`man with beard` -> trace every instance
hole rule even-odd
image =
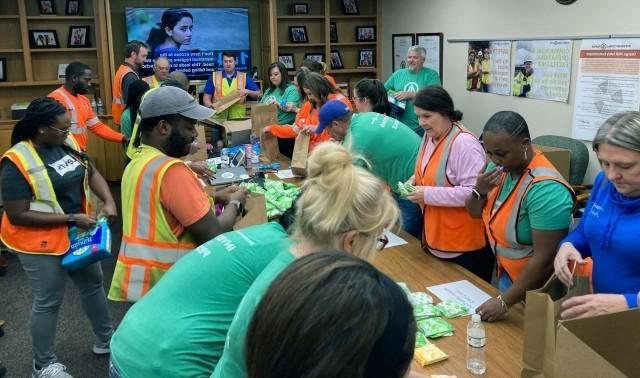
[[[87,128],[95,134],[107,140],[115,142],[122,142],[124,136],[120,133],[113,130],[99,120],[91,106],[90,100],[84,95],[88,93],[89,87],[91,86],[92,72],[89,66],[81,62],[76,61],[69,64],[65,71],[66,83],[47,95],[53,98],[62,104],[68,110],[71,120],[71,126],[70,131],[78,142],[82,150],[86,150],[88,141]]]
[[[392,74],[385,84],[387,91],[394,90],[393,97],[397,100],[402,101],[406,101],[405,108],[398,119],[413,130],[420,136],[424,135],[424,130],[419,126],[417,117],[413,107],[413,100],[417,92],[423,88],[432,85],[441,85],[441,81],[437,72],[429,68],[423,67],[426,57],[426,48],[419,46],[411,46],[408,51],[406,61],[407,67],[398,70]]]
[[[197,138],[196,121],[207,118],[213,114],[213,110],[199,105],[195,99],[181,88],[167,86],[152,90],[144,98],[140,106],[141,120],[140,145],[135,151],[123,174],[121,187],[123,230],[121,246],[108,298],[112,300],[134,302],[141,298],[163,275],[175,262],[191,250],[220,234],[231,230],[236,217],[241,214],[246,196],[246,190],[235,187],[217,195],[216,200],[225,203],[224,212],[217,218],[208,197],[196,176],[179,157],[187,155],[191,144]]]
[[[112,113],[115,124],[120,125],[120,118],[127,102],[127,95],[129,90],[129,86],[134,82],[141,79],[138,72],[144,63],[148,55],[149,48],[147,44],[140,41],[134,40],[125,45],[125,58],[123,63],[119,66],[112,83]]]

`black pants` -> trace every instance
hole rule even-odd
[[[467,270],[489,283],[491,283],[492,276],[496,262],[496,260],[493,252],[489,245],[479,250],[471,252],[466,252],[454,258],[444,260],[456,263]]]

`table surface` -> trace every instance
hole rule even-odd
[[[396,281],[406,283],[413,292],[421,291],[429,293],[426,287],[444,283],[466,279],[489,294],[494,296],[499,294],[497,289],[458,265],[441,260],[423,251],[419,241],[402,231],[400,235],[408,244],[385,249],[378,254],[375,264],[378,268]],[[522,303],[510,308],[507,319],[492,323],[484,323],[487,340],[485,351],[487,370],[484,377],[519,377],[522,364],[523,331],[524,321],[524,309]],[[423,368],[414,360],[412,367],[417,371],[429,374],[442,374],[462,377],[473,376],[466,370],[466,327],[470,317],[466,316],[447,320],[455,326],[454,336],[443,337],[430,341],[447,354],[450,358]]]

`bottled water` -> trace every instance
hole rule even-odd
[[[467,339],[468,343],[467,350],[467,368],[470,373],[477,375],[481,375],[485,373],[486,369],[485,353],[484,348],[486,344],[486,336],[484,327],[479,314],[473,314],[470,321],[467,326]]]

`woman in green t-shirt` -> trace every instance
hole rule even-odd
[[[274,62],[268,68],[269,79],[271,84],[264,94],[260,102],[263,104],[276,104],[278,107],[278,125],[292,124],[295,119],[296,111],[300,105],[300,95],[295,85],[290,82],[286,67],[282,63]]]

